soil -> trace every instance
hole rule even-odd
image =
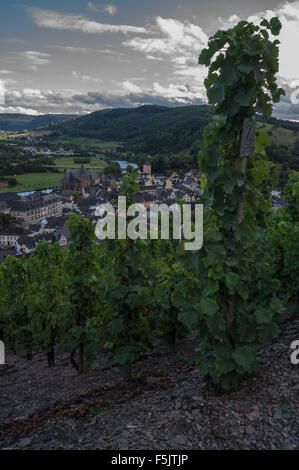
[[[139,361],[134,370],[135,381],[126,386],[117,367],[106,367],[104,358],[95,362],[90,371],[80,375],[70,366],[68,354],[56,353],[56,368],[48,368],[45,355],[37,351],[30,362],[24,357],[7,355],[5,365],[0,366],[0,449],[64,449],[167,450],[230,449],[299,449],[299,366],[290,363],[290,344],[299,337],[299,317],[283,322],[280,335],[273,343],[260,351],[261,372],[245,376],[237,392],[219,395],[209,387],[192,364],[192,356],[198,340],[192,335],[174,346],[159,344],[152,353]]]

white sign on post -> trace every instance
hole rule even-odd
[[[240,156],[241,158],[250,156],[254,153],[255,145],[255,139],[256,123],[255,119],[247,118],[245,118],[243,126],[242,136],[241,147]]]
[[[0,364],[5,364],[5,346],[3,342],[3,341],[0,340]]]

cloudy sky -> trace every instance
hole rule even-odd
[[[81,114],[112,107],[126,107],[152,103],[170,105],[204,103],[206,98],[203,82],[207,72],[204,67],[197,65],[198,55],[209,39],[218,29],[232,26],[242,19],[255,21],[263,17],[279,16],[282,22],[280,66],[279,79],[281,85],[286,89],[287,95],[276,107],[275,114],[283,118],[299,120],[299,94],[295,94],[299,86],[298,46],[299,42],[299,1],[257,0],[139,0],[102,0],[0,0],[1,9],[0,30],[0,112],[22,112],[30,114],[53,113],[70,113]]]

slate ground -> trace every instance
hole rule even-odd
[[[281,324],[281,334],[272,344],[264,348],[260,353],[262,367],[259,373],[249,375],[243,379],[239,390],[235,393],[220,395],[208,387],[198,372],[189,362],[198,340],[192,335],[175,346],[158,345],[151,355],[142,359],[135,367],[136,381],[129,387],[125,386],[117,367],[107,368],[104,359],[98,360],[90,371],[80,376],[70,367],[68,355],[60,353],[57,357],[57,366],[53,369],[48,369],[43,354],[36,351],[32,361],[26,361],[24,357],[7,356],[7,366],[0,366],[0,449],[92,449],[135,450],[250,449],[299,449],[299,365],[291,365],[289,358],[291,342],[299,338],[299,321],[298,316]]]

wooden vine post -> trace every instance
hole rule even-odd
[[[240,157],[238,160],[238,170],[246,176],[247,159],[254,153],[255,147],[255,141],[256,123],[255,119],[245,118],[243,125],[241,145],[240,152]],[[244,203],[240,202],[237,207],[238,221],[240,223],[242,222],[243,214],[243,204]]]

